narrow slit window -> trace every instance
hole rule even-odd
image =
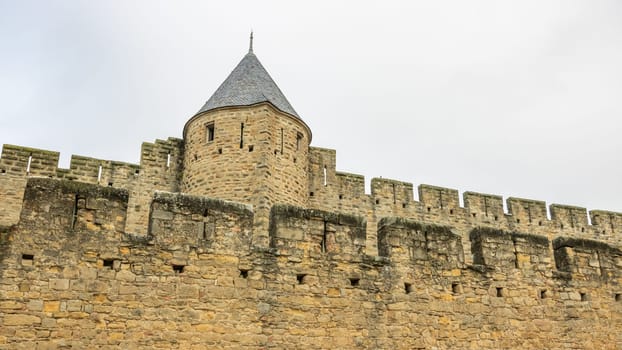
[[[322,239],[320,244],[321,252],[324,253],[327,251],[327,244],[326,246],[327,240],[327,223],[328,222],[324,221],[324,227]]]
[[[215,128],[214,123],[211,123],[206,125],[206,138],[207,142],[209,142],[214,141],[215,133]]]
[[[327,186],[327,168],[325,165],[323,168],[323,185],[326,186]]]
[[[32,154],[30,154],[28,158],[27,166],[26,170],[27,174],[30,174],[32,161]]]
[[[300,150],[301,146],[302,139],[303,137],[302,133],[298,132],[296,138],[296,150]]]
[[[244,123],[241,123],[240,128],[240,148],[241,150],[244,146],[244,139],[243,141],[244,135]]]
[[[74,206],[72,216],[71,229],[74,229],[77,222],[78,217],[79,201],[80,199],[78,195],[76,193],[74,200]]]
[[[547,298],[547,290],[545,289],[543,289],[539,291],[539,297],[540,299],[544,299]]]
[[[412,284],[410,283],[404,283],[404,289],[406,294],[410,294],[412,291]]]
[[[282,127],[281,129],[281,147],[280,151],[281,155],[283,155],[284,141],[284,132]]]
[[[392,184],[393,200],[393,204],[396,204],[396,188],[395,184]]]

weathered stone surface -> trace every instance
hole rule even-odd
[[[0,349],[104,348],[261,349],[622,349],[622,213],[590,211],[591,225],[584,208],[553,204],[549,220],[545,202],[509,197],[505,214],[501,196],[467,192],[461,208],[458,190],[420,184],[416,201],[411,183],[381,178],[371,179],[371,194],[366,194],[363,176],[336,171],[336,151],[310,146],[311,132],[304,122],[267,103],[215,109],[193,116],[184,129],[184,140],[172,138],[142,144],[140,165],[74,156],[68,169],[57,168],[59,153],[4,144],[0,164]]]

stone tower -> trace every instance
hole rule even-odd
[[[307,163],[311,133],[309,128],[298,115],[252,51],[252,34],[249,51],[206,103],[185,125],[183,135],[185,147],[181,191],[185,193],[252,204],[256,213],[256,223],[266,223],[270,208],[277,203],[306,206],[308,185]]]

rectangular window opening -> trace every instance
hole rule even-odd
[[[589,299],[587,293],[583,292],[580,292],[580,295],[581,301],[588,301]]]
[[[112,259],[104,259],[102,263],[103,267],[113,269],[114,264],[114,260]]]
[[[454,283],[451,284],[451,287],[452,293],[456,294],[460,293],[460,287],[459,283],[454,282]]]
[[[172,268],[175,273],[183,273],[184,271],[185,265],[172,265]]]
[[[359,286],[360,282],[360,279],[358,278],[350,278],[349,281],[350,281],[350,285],[353,286]]]
[[[617,302],[621,302],[622,300],[622,293],[615,293],[614,298],[615,301]]]
[[[240,270],[240,275],[239,275],[240,277],[245,279],[248,278],[248,274],[249,270],[245,269],[240,269],[239,272]]]
[[[412,291],[412,284],[410,283],[404,283],[404,289],[406,294],[410,294]]]
[[[298,274],[296,275],[297,283],[300,284],[304,284],[304,279],[305,281],[306,274]]]
[[[248,147],[248,151],[251,152],[253,152],[254,148],[254,146],[253,145],[249,145]]]
[[[543,289],[539,291],[539,297],[540,299],[544,299],[547,298],[547,294],[548,294],[546,289]]]
[[[503,297],[504,295],[504,291],[502,287],[496,287],[496,296],[499,297]]]
[[[214,123],[211,123],[206,125],[206,138],[207,142],[211,142],[214,141],[215,133],[215,128]]]

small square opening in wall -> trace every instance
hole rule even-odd
[[[375,204],[379,204],[380,202],[379,198],[378,200],[377,198],[375,201]]]
[[[427,207],[427,212],[431,212],[431,207]]]
[[[310,192],[309,195],[311,197],[313,197],[314,196],[314,192]]]
[[[589,299],[587,293],[583,292],[580,292],[580,295],[581,301],[588,301]]]
[[[504,295],[504,291],[502,287],[496,287],[496,296],[499,297],[503,297]]]
[[[544,299],[548,297],[548,293],[546,289],[543,289],[539,291],[539,297],[540,299]]]
[[[614,296],[614,300],[617,302],[622,302],[622,293],[615,293]]]
[[[6,172],[6,170],[4,169],[0,169],[0,174],[5,174]]]
[[[402,203],[402,208],[407,208],[407,203]]]
[[[455,282],[451,284],[451,287],[452,293],[456,294],[460,293],[460,287],[459,283]]]
[[[184,271],[185,265],[172,265],[172,268],[175,273],[183,273]]]
[[[498,216],[495,215],[494,217],[494,221],[498,221]]]
[[[218,150],[218,154],[222,154],[223,152],[222,148],[219,148]]]
[[[297,274],[296,277],[298,284],[304,284],[304,279],[305,281],[306,274]]]
[[[249,145],[248,147],[248,151],[251,152],[255,151],[254,150],[254,146],[253,145]]]
[[[30,254],[22,254],[21,259],[21,264],[27,266],[31,266],[33,265],[34,255]]]
[[[104,259],[102,262],[103,267],[106,268],[113,269],[114,264],[114,260],[112,259]]]
[[[454,214],[454,210],[452,209],[451,208],[449,212],[451,216],[452,215]]]
[[[412,284],[410,283],[404,283],[404,289],[406,294],[408,294],[412,293]]]
[[[245,279],[248,278],[248,274],[249,270],[245,269],[240,269],[239,272],[240,270],[240,275],[239,275],[240,277]]]
[[[343,195],[341,194],[339,194],[339,200],[342,200],[343,199]]]
[[[112,187],[113,186],[113,182],[108,182],[108,187]]]
[[[359,286],[360,282],[360,279],[358,278],[350,278],[349,281],[350,281],[350,285],[353,286]]]
[[[31,260],[31,262],[34,258],[34,255],[30,254],[22,254],[22,260]]]

